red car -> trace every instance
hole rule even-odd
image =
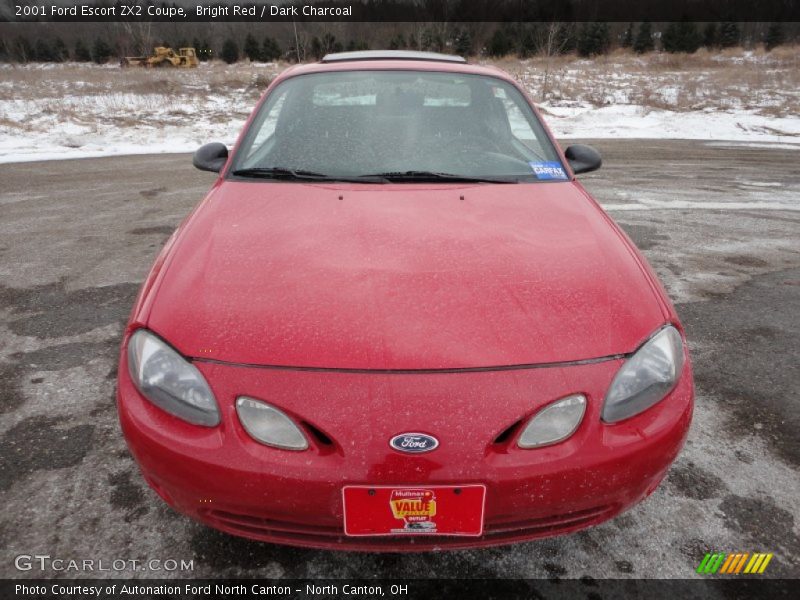
[[[591,147],[575,145],[561,151],[526,94],[507,73],[450,56],[421,53],[361,52],[329,55],[319,63],[290,68],[271,83],[231,153],[221,143],[204,146],[194,155],[195,166],[220,173],[210,192],[168,241],[143,285],[125,333],[120,356],[118,407],[124,436],[148,483],[170,506],[214,528],[249,538],[309,547],[390,551],[489,546],[573,532],[605,521],[642,500],[656,488],[684,443],[693,410],[693,380],[681,325],[656,276],[629,239],[574,178],[599,167],[602,160]]]

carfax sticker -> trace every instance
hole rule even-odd
[[[560,163],[555,161],[549,162],[528,162],[537,178],[541,180],[567,180],[568,177]]]

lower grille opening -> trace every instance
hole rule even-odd
[[[324,547],[334,545],[344,548],[352,546],[389,550],[402,546],[420,549],[439,547],[466,547],[472,544],[488,541],[499,544],[555,535],[568,532],[599,523],[613,514],[615,510],[614,506],[605,505],[577,511],[533,519],[504,521],[487,523],[482,537],[436,536],[346,537],[342,525],[314,525],[275,519],[270,519],[215,509],[205,513],[213,525],[228,532],[251,538],[282,543]]]
[[[544,517],[519,521],[506,521],[486,525],[485,536],[502,536],[510,533],[515,535],[524,533],[537,534],[557,533],[562,530],[570,529],[584,525],[603,519],[612,512],[613,506],[601,506],[588,509]]]

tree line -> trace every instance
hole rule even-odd
[[[242,36],[234,35],[166,39],[156,37],[138,41],[138,49],[148,55],[153,46],[194,47],[201,61],[219,58],[230,64],[243,59],[266,62],[278,60],[296,61],[317,60],[329,52],[375,49],[403,49],[455,53],[464,56],[500,57],[514,55],[524,58],[536,55],[578,54],[581,58],[602,55],[617,47],[626,48],[641,54],[658,50],[670,53],[692,53],[703,47],[711,49],[735,47],[747,43],[763,43],[767,51],[791,41],[782,23],[770,23],[759,39],[744,39],[740,24],[733,22],[699,24],[687,21],[658,24],[646,22],[625,25],[600,22],[578,23],[504,23],[478,35],[473,26],[450,24],[446,27],[431,25],[405,30],[397,26],[385,32],[380,40],[352,37],[342,40],[328,30],[313,36],[305,33],[286,36],[282,45],[276,36],[259,37],[251,31]],[[69,45],[60,37],[4,36],[0,45],[0,60],[19,62],[93,61],[100,64],[129,55],[131,44],[115,43],[102,34],[97,34],[92,41],[81,37]]]
[[[743,41],[739,24],[734,22],[708,23],[701,30],[695,22],[668,22],[657,31],[649,21],[638,24],[630,23],[619,36],[612,36],[610,24],[603,22],[556,24],[506,24],[495,30],[485,48],[485,54],[494,57],[515,54],[523,58],[540,54],[565,54],[574,52],[582,58],[606,54],[615,47],[630,48],[639,55],[659,49],[669,53],[693,53],[703,46],[709,49],[726,48],[742,45]],[[763,43],[768,51],[787,42],[782,23],[771,23],[764,36]]]

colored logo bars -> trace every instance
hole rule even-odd
[[[730,554],[722,553],[707,553],[696,570],[698,574],[759,574],[764,573],[767,566],[773,557],[773,553],[734,553]]]

